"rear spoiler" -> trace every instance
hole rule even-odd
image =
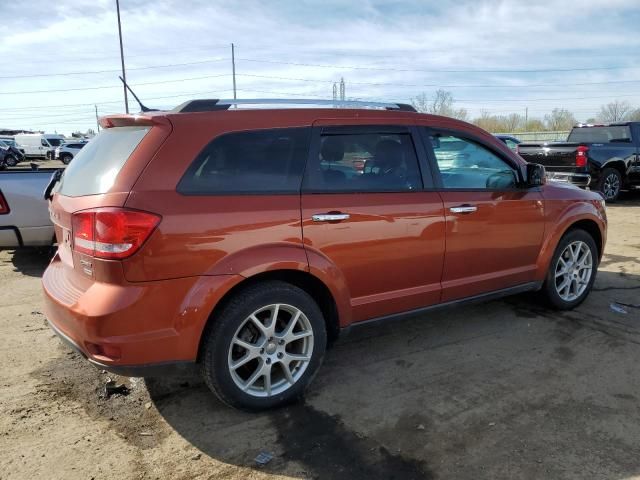
[[[110,115],[99,117],[99,123],[101,127],[106,129],[109,128],[129,126],[142,126],[165,125],[170,125],[169,119],[162,115],[145,115],[135,114],[131,115],[127,114],[119,114],[115,115]]]

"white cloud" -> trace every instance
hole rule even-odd
[[[482,109],[504,112],[519,111],[528,106],[532,116],[559,106],[575,110],[579,119],[589,117],[603,103],[618,96],[640,105],[639,82],[598,85],[575,85],[581,83],[640,79],[640,64],[637,59],[640,41],[636,27],[640,14],[638,2],[621,0],[572,2],[553,0],[545,2],[503,1],[385,2],[373,0],[358,2],[320,1],[233,1],[121,0],[125,53],[129,68],[226,58],[222,61],[182,67],[128,71],[130,83],[137,84],[231,73],[228,43],[237,43],[239,96],[331,96],[331,83],[345,76],[348,97],[407,100],[423,91],[428,93],[443,85],[473,114]],[[105,113],[121,109],[121,89],[118,83],[119,54],[114,0],[91,2],[71,0],[58,2],[1,3],[0,16],[14,19],[17,27],[4,32],[0,45],[3,66],[0,77],[94,70],[113,70],[105,74],[10,79],[0,78],[0,124],[63,131],[92,126],[93,102]],[[211,92],[210,96],[230,96],[231,78],[221,77],[135,87],[142,98],[175,97],[146,101],[152,105],[170,106],[187,99],[176,95],[194,92]],[[501,70],[606,67],[626,66],[635,68],[565,72],[477,73],[446,73],[437,70]],[[91,88],[109,85],[113,88],[51,93],[5,94],[24,91]],[[326,65],[334,68],[254,62],[247,59]],[[309,79],[319,82],[254,78],[243,74]],[[513,86],[560,83],[573,85],[519,88]],[[451,85],[495,85],[495,88],[464,88]],[[41,105],[77,105],[57,108],[24,109]],[[520,102],[516,99],[561,99]],[[371,70],[351,66],[380,68]],[[363,83],[385,83],[377,86]]]

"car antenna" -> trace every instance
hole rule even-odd
[[[158,109],[151,109],[147,107],[142,103],[138,97],[121,76],[117,76],[122,82],[127,90],[131,93],[139,105],[142,112],[158,111],[156,110]]]

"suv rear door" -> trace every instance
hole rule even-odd
[[[304,178],[301,198],[304,241],[312,268],[317,257],[329,260],[342,275],[350,296],[353,322],[392,314],[438,303],[440,299],[440,282],[444,250],[444,226],[443,205],[438,193],[428,189],[433,186],[422,146],[416,140],[416,128],[401,124],[359,125],[344,125],[344,120],[315,122],[312,144]]]
[[[540,189],[527,189],[519,186],[519,172],[516,164],[497,149],[479,139],[458,131],[430,129],[423,126],[424,142],[432,161],[436,184],[442,197],[446,214],[446,250],[442,280],[442,301],[446,302],[515,286],[533,281],[536,263],[544,232],[544,201]]]

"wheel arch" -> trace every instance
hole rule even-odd
[[[594,240],[596,244],[598,251],[598,258],[601,259],[602,257],[604,247],[603,244],[602,232],[595,221],[591,219],[583,219],[575,222],[570,225],[565,231],[560,238],[564,237],[569,231],[579,229],[586,231]]]
[[[606,218],[597,211],[595,207],[586,203],[575,204],[561,214],[555,224],[555,228],[548,234],[541,248],[538,258],[536,280],[544,281],[552,258],[555,251],[562,238],[573,229],[583,229],[593,237],[598,249],[598,258],[601,259],[606,241]]]
[[[280,269],[261,272],[245,278],[230,288],[216,304],[209,315],[200,337],[197,355],[197,362],[201,360],[203,348],[203,341],[206,337],[207,330],[215,321],[216,316],[229,302],[236,294],[249,287],[266,281],[277,280],[285,282],[300,288],[311,296],[318,305],[324,317],[329,342],[333,342],[338,338],[340,330],[340,312],[333,294],[328,286],[316,276],[306,271],[291,269]]]

